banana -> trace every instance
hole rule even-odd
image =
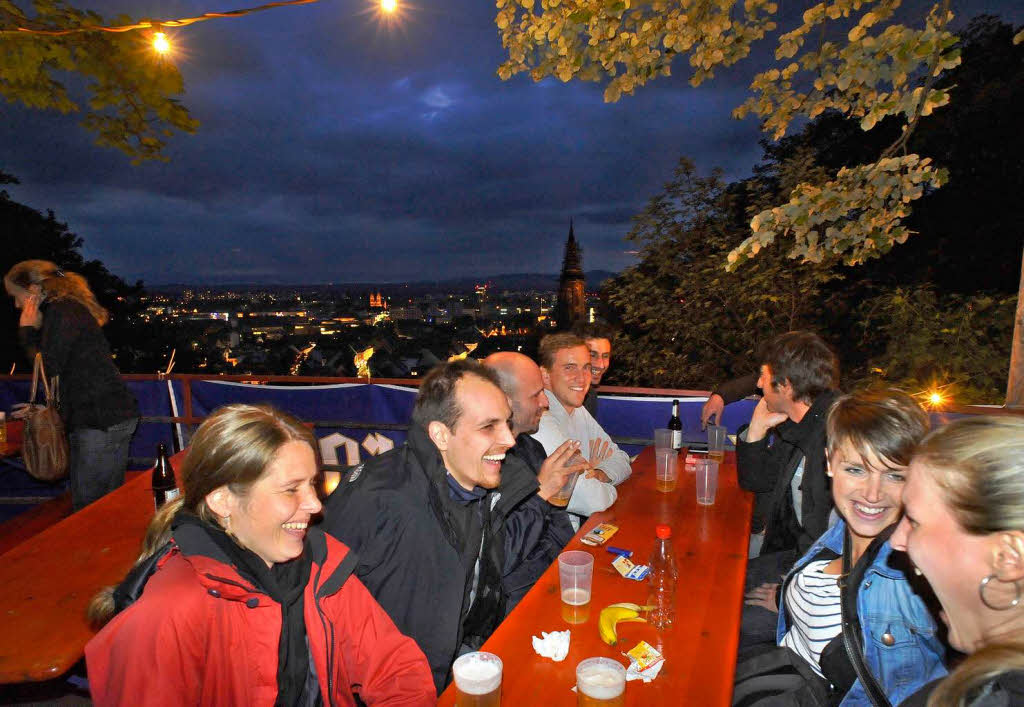
[[[649,610],[653,607],[638,605],[634,603],[617,603],[608,606],[601,610],[598,623],[599,633],[603,641],[609,645],[615,645],[618,641],[616,625],[621,622],[646,622],[646,619],[639,616],[640,612]]]

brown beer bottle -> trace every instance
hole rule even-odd
[[[155,507],[157,511],[167,502],[172,501],[180,495],[172,468],[169,462],[165,445],[161,442],[157,447],[157,455],[156,464],[152,473],[152,485]]]

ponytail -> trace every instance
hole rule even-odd
[[[143,541],[141,552],[128,574],[133,572],[153,556],[171,540],[171,525],[175,515],[184,507],[184,498],[180,497],[164,504],[157,512],[147,528]],[[92,599],[87,608],[87,617],[91,625],[97,630],[111,620],[118,610],[114,597],[116,586],[108,586],[100,590]]]

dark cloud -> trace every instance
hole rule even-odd
[[[371,2],[342,4],[328,2],[197,24],[173,35],[187,92],[183,99],[201,125],[197,135],[173,137],[168,149],[169,162],[133,166],[119,153],[96,147],[74,117],[35,112],[5,104],[0,141],[1,169],[21,178],[11,195],[39,209],[50,208],[85,240],[86,251],[126,278],[160,282],[246,281],[279,282],[401,281],[529,271],[557,271],[570,216],[585,250],[585,267],[617,270],[632,262],[625,236],[634,216],[670,177],[680,156],[691,156],[703,171],[720,166],[731,179],[746,176],[760,155],[756,122],[731,120],[730,111],[744,100],[753,61],[731,68],[697,90],[688,87],[686,65],[615,104],[604,104],[600,84],[498,79],[495,71],[502,58],[492,3],[464,0],[412,7],[401,25],[386,30],[376,22]],[[92,2],[103,15],[187,16],[218,9],[194,0]]]

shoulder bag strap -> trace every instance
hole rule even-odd
[[[856,615],[851,616],[848,605],[856,607],[856,597],[848,596],[851,590],[856,592],[857,588],[848,586],[848,581],[853,568],[851,566],[851,544],[848,531],[844,536],[842,562],[842,573],[839,580],[842,629],[843,642],[848,656],[865,692],[875,707],[891,707],[889,700],[866,664],[859,627]]]
[[[49,404],[51,399],[51,392],[48,381],[46,377],[42,354],[38,352],[35,357],[33,369],[33,377],[29,401],[30,405],[35,403],[37,394],[39,381],[42,380],[46,404]]]

